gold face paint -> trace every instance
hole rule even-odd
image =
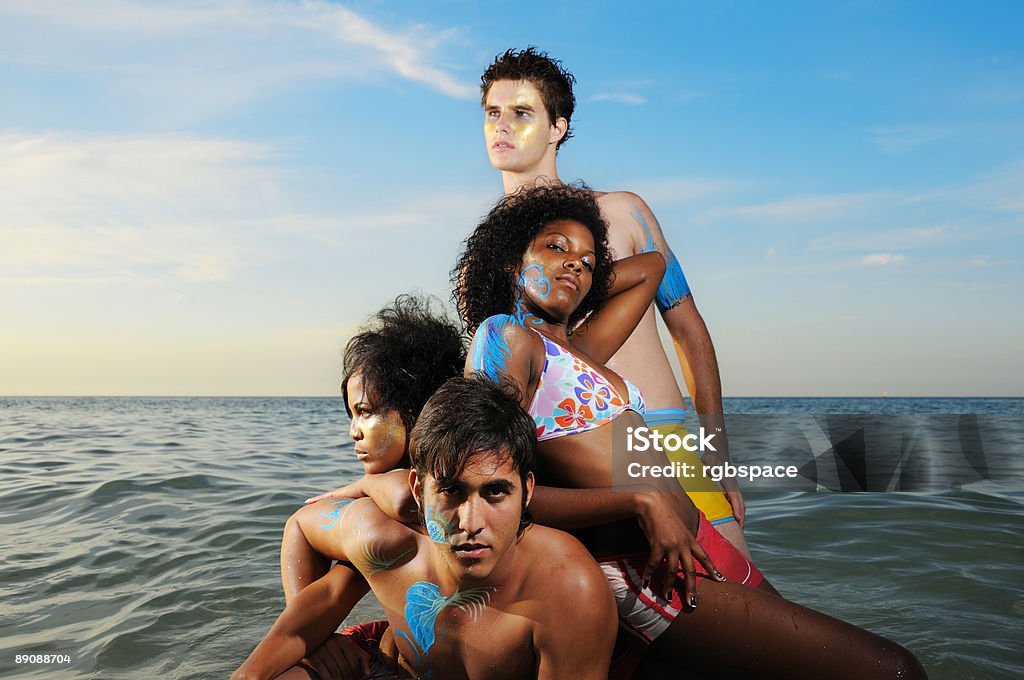
[[[549,152],[554,153],[555,144],[550,139],[553,127],[539,90],[528,81],[509,81],[503,80],[492,83],[486,99],[484,131],[490,160],[495,169],[517,172],[530,172]]]
[[[352,417],[349,433],[353,441],[357,457],[362,463],[367,474],[375,474],[389,471],[399,466],[405,456],[406,442],[406,431],[400,415],[396,409],[385,409],[373,403],[365,388],[360,371],[356,371],[349,379],[347,386],[348,404]]]

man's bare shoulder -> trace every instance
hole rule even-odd
[[[578,598],[604,597],[608,592],[608,585],[605,576],[586,548],[575,538],[568,533],[552,528],[534,524],[530,527],[521,547],[527,548],[527,557],[532,565],[544,565],[532,568],[526,579],[527,586],[532,591],[545,593],[545,597],[566,598],[576,602],[585,601]]]
[[[625,191],[613,191],[611,192],[595,192],[595,196],[603,217],[608,224],[609,232],[608,237],[609,243],[616,258],[624,257],[639,252],[647,237],[643,225],[647,223],[650,210],[642,198],[633,192]]]
[[[589,553],[577,539],[563,532],[534,524],[524,540],[533,543],[530,547],[540,553],[526,556],[532,566],[521,595],[538,604],[530,616],[534,624],[534,645],[540,652],[540,677],[568,677],[567,672],[573,672],[578,677],[596,678],[606,676],[617,625],[614,599],[604,573]]]
[[[595,192],[595,197],[604,216],[611,223],[615,218],[626,217],[635,223],[635,213],[640,211],[643,215],[651,211],[644,199],[637,194],[629,191],[612,191],[610,192]]]
[[[293,517],[301,518],[303,526],[310,531],[319,531],[334,535],[337,540],[330,542],[339,546],[347,546],[346,552],[353,553],[345,556],[324,554],[333,559],[345,559],[356,562],[356,566],[361,568],[357,558],[363,553],[366,546],[371,546],[378,552],[389,553],[395,549],[406,550],[414,546],[419,535],[415,530],[390,518],[369,498],[358,499],[324,500],[301,508]]]

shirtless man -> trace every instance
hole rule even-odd
[[[503,387],[480,379],[453,378],[428,401],[410,435],[410,486],[420,511],[421,524],[409,527],[385,516],[369,499],[318,502],[292,516],[313,547],[328,557],[353,564],[368,581],[390,622],[380,649],[405,673],[413,677],[606,679],[616,627],[614,603],[604,575],[582,545],[566,533],[530,523],[525,511],[534,487],[535,424]],[[298,594],[233,678],[289,678],[302,679],[316,677],[295,664],[334,630],[317,616],[318,587],[315,583]]]
[[[506,195],[539,182],[558,182],[557,149],[571,137],[571,117],[576,103],[572,90],[575,79],[558,62],[530,47],[522,51],[508,50],[490,65],[481,78],[482,104],[485,115],[484,132],[490,162],[502,175]],[[694,406],[705,419],[702,424],[708,432],[724,429],[716,439],[717,453],[707,452],[703,462],[707,465],[724,463],[729,457],[722,416],[721,386],[715,350],[705,324],[697,309],[680,266],[650,208],[638,195],[628,192],[597,192],[598,203],[609,228],[609,244],[616,259],[657,249],[664,256],[668,269],[654,301],[673,339]],[[646,423],[666,435],[673,432],[683,436],[684,401],[659,338],[653,304],[637,328],[608,365],[640,387],[647,403]],[[724,490],[709,479],[679,480],[694,501],[720,533],[749,557],[749,551],[742,533],[745,511],[745,502],[734,479],[723,479]],[[668,454],[672,461],[700,464],[696,454],[684,451]]]

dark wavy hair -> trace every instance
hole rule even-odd
[[[407,432],[411,430],[428,398],[449,378],[462,373],[466,354],[464,337],[458,325],[443,315],[433,313],[430,299],[411,295],[399,295],[393,304],[377,312],[364,330],[350,339],[344,351],[341,391],[347,414],[352,417],[348,404],[347,384],[354,373],[360,372],[364,387],[376,408],[398,411]]]
[[[450,379],[430,397],[409,437],[409,453],[413,467],[422,480],[429,474],[443,484],[457,480],[474,455],[491,455],[499,457],[500,464],[510,460],[513,468],[519,475],[523,496],[520,532],[532,521],[526,509],[526,480],[529,473],[535,472],[537,455],[536,425],[533,419],[521,406],[521,395],[515,383],[506,377],[496,383],[479,373],[466,378],[457,376]]]
[[[492,84],[498,80],[528,81],[538,89],[552,124],[560,117],[565,118],[567,125],[566,132],[556,145],[556,150],[573,136],[571,129],[571,118],[575,108],[575,98],[573,91],[575,80],[574,76],[563,68],[560,61],[552,58],[545,52],[539,52],[535,46],[529,46],[523,50],[510,49],[495,58],[494,62],[487,68],[481,77],[481,105],[486,107],[486,98]]]
[[[492,315],[513,313],[518,293],[517,284],[523,258],[529,244],[545,226],[555,221],[572,220],[585,226],[594,238],[595,262],[591,289],[568,320],[570,329],[591,314],[596,314],[605,301],[612,281],[612,259],[607,242],[607,227],[592,192],[586,186],[541,185],[522,189],[501,199],[465,242],[463,251],[451,275],[454,288],[453,298],[469,333],[473,333],[481,322]]]

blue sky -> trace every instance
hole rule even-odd
[[[718,350],[726,395],[1020,395],[1024,238],[1024,6],[1019,3],[666,3],[627,8],[623,3],[309,2],[155,2],[92,0],[77,3],[0,1],[0,394],[337,394],[338,352],[360,322],[398,293],[416,288],[448,299],[447,273],[465,236],[501,191],[500,177],[487,164],[477,90],[479,73],[504,48],[536,44],[561,60],[577,77],[576,137],[560,152],[560,172],[601,189],[633,189],[652,205],[687,273]]]

